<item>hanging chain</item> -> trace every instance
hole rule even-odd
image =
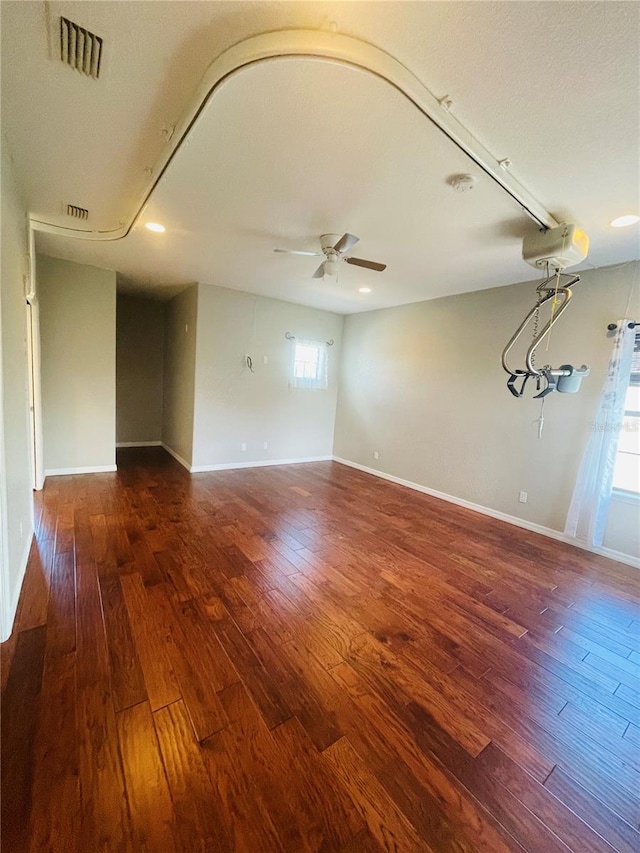
[[[543,297],[541,292],[539,291],[535,308],[533,327],[532,342],[535,342],[538,336],[539,331],[540,311]],[[531,364],[535,369],[535,349],[531,354]],[[546,266],[546,272],[545,283],[549,278],[549,264],[547,261]]]
[[[553,322],[556,308],[559,302],[558,297],[558,289],[560,285],[561,277],[561,271],[562,267],[558,267],[556,270],[554,295],[551,304],[551,322]],[[562,244],[561,257],[564,257],[566,239],[568,234],[568,227],[565,225]],[[549,351],[551,335],[551,327],[550,325],[546,345],[546,351]],[[548,273],[548,263],[547,265],[547,275]]]
[[[542,296],[543,295],[539,294],[536,304],[534,316],[532,341],[535,342],[538,336],[539,329],[540,309]],[[531,363],[534,368],[535,366],[535,349],[531,354]]]

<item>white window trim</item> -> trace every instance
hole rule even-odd
[[[614,488],[612,491],[612,500],[621,503],[636,505],[640,504],[640,493],[620,489]]]

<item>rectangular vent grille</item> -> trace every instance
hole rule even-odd
[[[67,215],[81,220],[85,220],[88,219],[89,213],[88,209],[85,209],[81,207],[69,204],[67,206]]]
[[[62,16],[60,22],[60,36],[61,58],[62,62],[70,66],[84,75],[97,79],[100,74],[103,39]]]

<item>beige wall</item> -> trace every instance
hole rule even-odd
[[[37,282],[40,306],[42,396],[45,470],[48,474],[83,469],[106,469],[115,467],[115,408],[116,276],[112,271],[39,255],[37,266]]]
[[[584,272],[573,302],[552,333],[549,353],[541,352],[537,362],[589,364],[592,371],[578,395],[556,394],[546,398],[544,436],[538,441],[535,421],[540,411],[540,401],[513,398],[506,389],[506,375],[500,367],[501,349],[533,303],[536,284],[521,284],[346,317],[335,442],[336,456],[562,532],[576,474],[595,412],[611,350],[606,324],[625,315],[633,283],[635,287],[630,310],[634,317],[640,312],[638,300],[639,263],[623,267]],[[638,507],[614,505],[605,546],[637,555],[639,542],[624,519],[638,518]],[[519,490],[528,492],[528,504],[518,503]]]
[[[7,639],[10,634],[32,536],[32,489],[27,352],[27,316],[24,295],[23,277],[28,269],[27,216],[13,174],[13,168],[4,142],[2,148],[1,181],[2,214],[1,224],[0,311],[1,345],[0,358],[0,389],[2,401],[0,408],[0,538],[1,582],[0,641]]]
[[[195,378],[196,348],[197,286],[193,285],[172,299],[165,307],[164,383],[163,400],[162,441],[189,466],[192,462],[193,442]]]
[[[200,284],[198,288],[198,319],[194,445],[193,466],[207,466],[295,459],[331,455],[337,396],[337,367],[340,356],[343,316],[233,290]],[[334,338],[335,344],[328,349],[329,390],[290,389],[289,382],[292,349],[293,343],[285,338],[286,331],[303,339],[326,341]],[[252,357],[254,373],[245,366],[246,354]],[[247,451],[241,451],[242,442],[247,444]]]
[[[162,412],[165,305],[157,301],[119,294],[117,298],[116,327],[116,443],[144,443],[161,441],[162,433]]]

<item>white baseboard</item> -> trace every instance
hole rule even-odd
[[[332,461],[333,457],[330,455],[325,456],[319,456],[288,459],[260,460],[261,461],[241,462],[225,463],[210,465],[191,466],[190,471],[196,473],[262,467],[267,467],[306,463],[324,461]]]
[[[333,460],[344,465],[411,489],[463,507],[519,527],[571,545],[633,567],[640,568],[640,559],[608,548],[592,546],[575,539],[560,531],[522,519],[512,515],[460,498],[439,491],[368,467],[333,455]]]
[[[161,446],[189,472],[193,471],[192,470],[192,466],[185,460],[167,444],[161,441]]]
[[[333,457],[330,455],[285,459],[264,460],[247,462],[241,462],[223,463],[208,465],[191,465],[168,445],[164,442],[160,445],[183,466],[190,473],[200,473],[259,467],[265,467],[307,463],[311,462],[328,461],[332,461]]]
[[[158,440],[152,441],[128,442],[116,442],[116,448],[129,448],[152,447],[157,447],[162,446],[162,442]]]
[[[13,630],[19,599],[28,563],[29,556],[33,540],[33,531],[25,544],[25,548],[18,569],[18,575],[12,589],[4,602],[4,606],[2,616],[2,623],[0,633],[0,642],[4,642],[10,638]]]
[[[100,473],[113,472],[117,471],[117,465],[105,465],[103,466],[92,466],[72,468],[48,469],[45,470],[45,477],[51,476],[70,475]]]

